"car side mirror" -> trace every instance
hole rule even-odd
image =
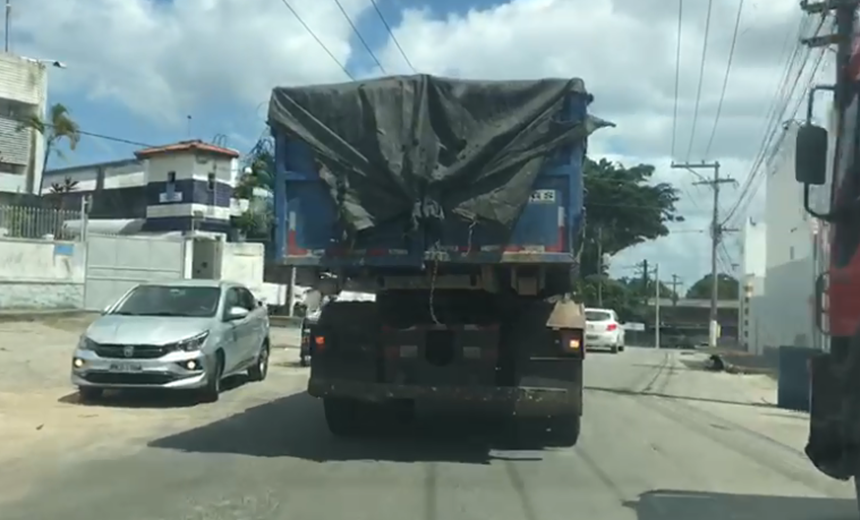
[[[243,319],[248,316],[249,312],[247,309],[238,306],[229,308],[227,312],[225,317],[225,321],[235,321]]]
[[[798,129],[795,139],[795,177],[797,182],[809,185],[820,186],[826,184],[827,174],[828,133],[825,128],[811,124],[805,124]]]

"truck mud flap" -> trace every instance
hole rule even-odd
[[[860,460],[858,449],[860,438],[860,380],[857,376],[860,366],[852,367],[851,363],[839,362],[830,354],[820,354],[810,360],[811,383],[810,432],[805,454],[820,471],[834,479],[847,480],[856,474]]]

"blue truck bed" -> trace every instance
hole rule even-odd
[[[446,217],[430,231],[424,221],[405,231],[404,221],[383,222],[363,231],[348,246],[344,245],[345,228],[331,189],[318,172],[319,165],[313,149],[301,139],[277,126],[272,126],[275,143],[275,240],[276,262],[285,265],[328,268],[359,267],[401,267],[420,266],[429,260],[458,264],[513,263],[569,264],[577,261],[584,221],[583,163],[587,136],[556,148],[547,159],[534,179],[529,200],[509,232],[503,234],[496,225],[479,220]],[[582,92],[571,92],[565,96],[559,118],[562,123],[584,123],[588,117],[587,108],[592,97]]]

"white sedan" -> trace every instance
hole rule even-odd
[[[598,348],[608,348],[613,354],[624,350],[624,331],[615,311],[610,309],[586,308],[585,312],[586,320],[586,332],[585,345],[587,349]]]

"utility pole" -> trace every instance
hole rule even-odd
[[[660,287],[659,268],[659,264],[654,266],[655,286],[655,348],[660,350],[660,330],[661,326],[660,309]]]
[[[603,239],[602,227],[598,226],[597,229],[597,248],[598,284],[598,306],[602,308],[603,306],[603,272],[604,268],[603,261],[603,249],[602,245]]]
[[[719,220],[719,206],[720,188],[722,184],[736,183],[735,179],[728,177],[720,177],[720,163],[716,161],[708,163],[703,161],[699,163],[672,163],[671,168],[686,169],[695,173],[695,169],[711,169],[714,177],[710,180],[703,179],[693,185],[706,185],[712,188],[713,202],[711,229],[711,294],[709,324],[709,347],[715,348],[717,342],[718,298],[719,276],[717,263],[718,255],[718,249],[724,233],[738,230],[725,228]]]
[[[671,284],[672,290],[672,295],[673,307],[677,306],[678,295],[677,291],[677,287],[683,284],[677,274],[672,274],[672,280]]]
[[[4,23],[5,27],[4,32],[4,50],[7,54],[10,49],[11,13],[12,9],[11,0],[6,0],[5,5],[5,16]]]

